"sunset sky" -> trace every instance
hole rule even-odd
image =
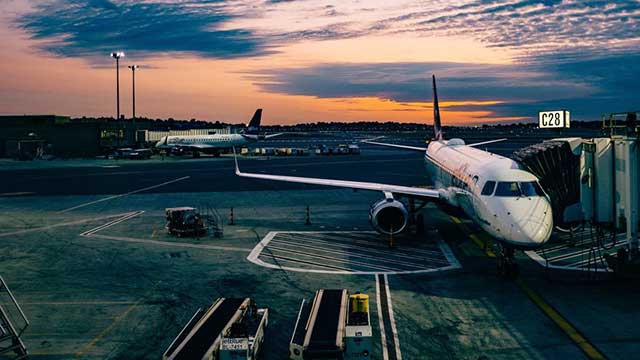
[[[138,116],[236,122],[246,122],[256,107],[263,107],[265,124],[329,121],[372,121],[431,122],[430,74],[437,75],[444,124],[475,124],[503,121],[534,121],[539,110],[569,109],[573,120],[597,120],[605,112],[640,110],[640,3],[636,1],[435,1],[355,1],[145,0],[0,0],[0,35],[3,47],[0,57],[0,114],[55,114],[75,116],[115,116],[115,62],[108,54],[119,49],[127,54],[121,62],[121,113],[131,116],[131,73],[125,66],[137,63],[141,68],[136,74],[136,108]]]

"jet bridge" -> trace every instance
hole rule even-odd
[[[611,130],[609,137],[587,139],[577,138],[566,138],[554,139],[530,146],[514,152],[512,158],[538,177],[542,186],[550,197],[554,213],[554,222],[558,229],[571,233],[587,226],[594,229],[594,241],[580,241],[596,249],[598,253],[603,249],[610,268],[620,270],[620,263],[628,264],[637,262],[640,269],[640,257],[638,249],[638,216],[640,185],[638,177],[639,158],[638,153],[638,134],[636,126],[637,112],[609,114],[603,118],[603,128]],[[613,239],[607,247],[596,238],[603,237]],[[557,257],[567,258],[571,259],[571,252]],[[621,242],[627,245],[623,249],[616,249]],[[605,252],[617,250],[617,255]],[[619,121],[622,116],[625,120],[623,124]]]

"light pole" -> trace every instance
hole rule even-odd
[[[135,75],[135,71],[140,67],[137,65],[131,65],[127,67],[132,70],[132,97],[133,95],[132,104],[132,121],[136,122],[135,121]]]
[[[112,52],[110,56],[116,59],[116,70],[117,90],[117,116],[116,120],[120,120],[120,113],[119,92],[119,60],[120,58],[125,56],[124,52],[118,51],[120,52]]]

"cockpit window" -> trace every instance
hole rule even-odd
[[[522,182],[520,183],[520,187],[524,196],[530,197],[533,196],[545,196],[545,194],[538,182],[533,181],[531,182]]]
[[[496,183],[495,181],[487,181],[484,186],[482,190],[481,195],[488,196],[492,195],[494,191]]]
[[[497,188],[494,196],[511,197],[517,197],[521,195],[519,187],[517,182],[498,182]]]
[[[518,197],[522,196],[527,197],[541,196],[545,196],[544,192],[538,183],[534,181],[529,182],[499,182],[496,189],[495,196],[509,197]]]

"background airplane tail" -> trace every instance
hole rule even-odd
[[[260,125],[261,119],[262,109],[257,109],[254,114],[249,123],[244,133],[246,134],[253,135],[258,135],[260,130]]]
[[[440,116],[439,106],[437,94],[436,81],[435,75],[432,75],[433,85],[433,98],[434,120],[434,140],[438,141],[443,139],[443,135]]]

